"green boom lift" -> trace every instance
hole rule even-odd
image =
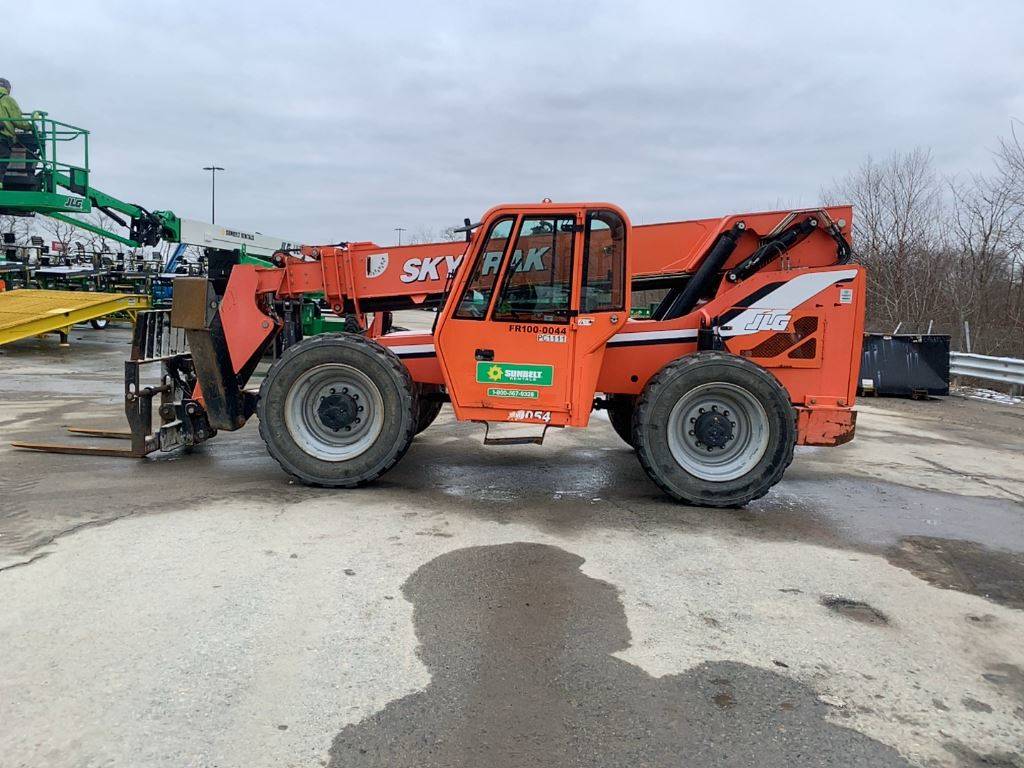
[[[169,243],[238,252],[241,263],[271,266],[270,257],[276,252],[297,249],[299,244],[253,232],[179,217],[171,211],[152,211],[109,195],[89,184],[89,130],[51,119],[46,112],[25,113],[18,119],[0,118],[2,122],[15,124],[15,136],[11,156],[0,160],[0,215],[21,216],[41,215],[62,221],[132,248]],[[323,317],[314,300],[302,304],[301,322],[305,336],[348,328],[345,318]],[[73,214],[87,214],[97,210],[129,231],[127,237],[78,218]]]
[[[170,211],[151,211],[139,205],[122,201],[91,186],[89,163],[89,130],[51,119],[46,112],[23,113],[20,119],[0,118],[2,122],[15,123],[16,136],[10,158],[0,158],[0,215],[27,216],[44,215],[131,247],[155,246],[163,242],[238,252],[241,263],[272,266],[270,259],[275,252],[297,249],[298,244],[279,238],[182,218]],[[344,318],[322,317],[315,300],[302,305],[301,322],[305,336],[349,328]],[[88,214],[98,210],[129,232],[127,236],[106,230],[73,214]]]
[[[17,129],[11,156],[0,160],[0,214],[19,216],[45,215],[131,247],[155,246],[162,242],[177,243],[240,251],[248,261],[270,265],[269,258],[275,251],[292,249],[298,245],[282,239],[181,218],[170,211],[151,211],[139,205],[122,201],[91,186],[89,164],[89,131],[51,119],[46,112],[24,113],[20,119],[0,118],[1,122],[14,123]],[[92,213],[95,209],[129,231],[127,236],[111,232],[72,215]]]

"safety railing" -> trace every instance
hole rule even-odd
[[[1024,360],[1015,358],[997,357],[968,353],[950,352],[950,375],[967,376],[980,379],[1024,386]]]
[[[22,168],[28,163],[35,164],[42,173],[44,184],[44,192],[55,192],[56,185],[55,175],[59,174],[71,181],[71,187],[85,189],[88,185],[89,161],[89,130],[51,119],[46,112],[22,113],[19,118],[0,118],[0,131],[12,146],[12,157],[0,157],[0,174]],[[13,126],[13,139],[6,129],[8,125]]]

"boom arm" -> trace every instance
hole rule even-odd
[[[848,261],[851,210],[847,205],[828,208],[745,214],[718,218],[633,226],[631,280],[635,289],[666,286],[682,292],[690,283],[700,282],[688,309],[759,271],[787,268],[827,266]],[[475,240],[384,248],[370,242],[355,242],[332,246],[304,246],[298,254],[275,256],[274,264],[284,269],[258,271],[259,293],[275,293],[279,298],[292,299],[308,293],[323,292],[336,312],[399,310],[438,301],[445,291],[447,277],[460,264],[468,246],[472,250]],[[716,245],[725,238],[730,244],[728,252],[716,254]],[[496,258],[486,263],[483,274],[497,266]],[[536,253],[541,262],[546,254]]]
[[[152,246],[165,242],[233,250],[242,249],[248,256],[269,259],[275,252],[293,250],[298,245],[284,239],[220,226],[199,221],[180,218],[170,211],[149,211],[137,205],[125,202],[92,187],[88,187],[81,199],[83,214],[97,209],[121,226],[129,229],[129,236],[124,236],[60,212],[39,211],[45,215],[131,247]],[[71,179],[58,172],[54,177],[58,186],[71,188]]]
[[[67,201],[80,200],[80,213],[88,213],[95,208],[120,225],[129,229],[129,237],[111,232],[89,222],[74,218],[62,212],[47,210],[34,211],[131,247],[154,246],[162,241],[181,242],[181,220],[171,211],[151,212],[135,204],[127,203],[90,186],[77,186],[68,175],[55,170],[51,176],[55,186],[81,192],[81,198],[68,197]]]

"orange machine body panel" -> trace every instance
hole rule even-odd
[[[685,315],[668,320],[629,320],[631,285],[695,272],[718,237],[741,221],[742,233],[721,270],[730,270],[801,216],[818,215],[849,239],[852,211],[847,205],[806,211],[780,211],[633,227],[622,210],[605,202],[500,206],[489,210],[469,241],[385,248],[369,243],[304,248],[300,258],[282,258],[280,268],[234,267],[228,284],[233,303],[250,300],[255,311],[222,313],[226,333],[240,349],[254,349],[277,330],[264,327],[270,297],[291,298],[321,290],[336,311],[368,312],[443,301],[434,333],[395,332],[375,339],[402,359],[415,382],[446,385],[457,418],[482,421],[524,421],[559,426],[586,426],[596,393],[636,395],[666,363],[698,350],[701,331],[714,329],[720,346],[769,370],[787,390],[798,414],[799,443],[833,445],[850,440],[864,316],[865,278],[862,266],[838,263],[835,241],[820,227],[777,258],[738,283],[722,279],[713,295]]]

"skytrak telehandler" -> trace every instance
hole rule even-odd
[[[162,362],[161,386],[145,389],[129,377],[125,401],[138,453],[195,444],[222,430],[237,430],[255,413],[268,451],[287,472],[306,484],[355,487],[377,479],[402,457],[416,433],[428,426],[446,400],[458,419],[485,423],[484,444],[539,443],[551,427],[586,427],[595,409],[607,409],[614,429],[635,451],[649,477],[674,499],[708,506],[736,506],[762,496],[783,476],[797,444],[831,446],[853,439],[855,421],[854,400],[864,316],[864,270],[850,262],[850,207],[760,213],[633,227],[624,211],[609,203],[544,203],[491,208],[476,225],[467,222],[465,251],[404,258],[403,250],[356,243],[276,254],[272,269],[239,263],[233,254],[213,254],[210,278],[179,278],[168,322],[187,336],[188,353],[172,355],[154,340],[171,335],[139,325],[135,360]],[[299,298],[322,292],[336,312],[357,315],[437,304],[433,332],[385,332],[377,321],[364,333],[302,337],[293,317]],[[290,335],[284,352],[270,367],[257,392],[245,388],[265,349],[282,333]],[[659,288],[664,296],[647,320],[630,319],[631,291]],[[530,437],[490,437],[493,422],[536,424]],[[162,425],[150,435],[147,405],[159,394]]]

